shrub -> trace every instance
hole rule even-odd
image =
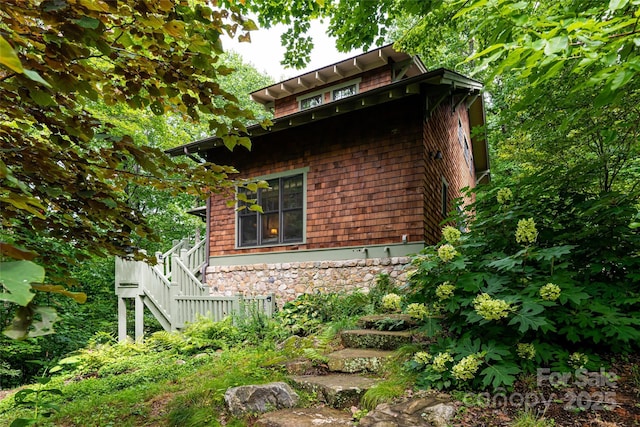
[[[580,366],[595,369],[599,360],[593,353],[599,350],[629,352],[637,349],[640,342],[640,274],[640,235],[629,225],[637,214],[637,194],[624,195],[611,193],[596,196],[567,190],[562,194],[547,196],[548,192],[531,194],[533,187],[525,184],[516,191],[495,188],[478,192],[476,203],[466,211],[475,218],[469,230],[457,239],[450,229],[440,244],[427,248],[412,260],[415,271],[410,277],[409,309],[414,317],[433,322],[433,313],[442,315],[441,323],[446,330],[429,349],[430,364],[424,354],[407,364],[420,373],[418,381],[421,386],[444,388],[452,386],[465,387],[510,386],[519,372],[531,372],[540,364],[552,365],[555,369],[570,370]]]

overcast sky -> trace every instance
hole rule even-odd
[[[256,31],[251,31],[251,43],[241,43],[224,37],[223,42],[224,50],[232,50],[240,54],[246,62],[251,64],[259,71],[264,72],[279,81],[311,71],[356,55],[361,52],[339,53],[335,48],[335,40],[330,38],[326,34],[326,25],[314,20],[311,25],[310,34],[313,38],[314,48],[311,54],[311,62],[304,70],[285,69],[280,63],[284,56],[284,49],[281,45],[280,36],[287,27],[279,25],[268,30],[263,29]]]

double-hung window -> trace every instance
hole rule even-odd
[[[248,200],[256,200],[256,203],[262,207],[262,213],[244,209],[239,210],[237,215],[238,247],[267,246],[302,242],[304,238],[304,186],[305,178],[303,173],[300,173],[266,180],[270,188],[263,188],[254,193],[245,189],[239,190],[245,193]],[[240,207],[249,205],[243,202]]]

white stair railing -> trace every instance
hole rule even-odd
[[[143,335],[143,305],[147,306],[166,331],[184,328],[185,323],[196,321],[198,314],[218,321],[233,313],[247,314],[260,313],[271,316],[275,310],[275,299],[273,295],[259,296],[209,296],[209,286],[204,285],[196,275],[200,273],[203,277],[203,268],[206,262],[206,247],[204,239],[191,247],[188,239],[174,242],[173,248],[164,253],[155,253],[159,263],[153,266],[147,263],[123,258],[116,258],[116,293],[118,297],[118,332],[119,340],[124,341],[127,336],[127,305],[124,300],[133,298],[135,302],[135,334],[137,339]]]

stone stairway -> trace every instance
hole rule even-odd
[[[329,373],[325,375],[291,375],[293,387],[317,394],[318,400],[330,408],[291,409],[278,411],[265,414],[257,421],[256,426],[271,427],[344,426],[352,426],[351,415],[343,410],[360,404],[360,400],[366,391],[380,382],[384,372],[385,363],[391,358],[395,350],[413,340],[410,329],[416,325],[407,315],[378,315],[362,317],[358,322],[359,329],[344,331],[339,335],[344,348],[327,355]],[[393,325],[393,331],[382,331],[376,327]]]

